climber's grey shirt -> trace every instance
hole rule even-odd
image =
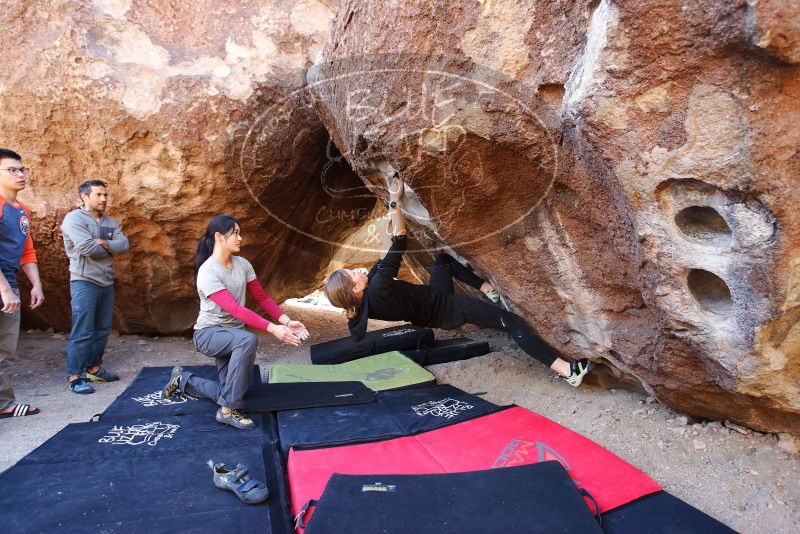
[[[200,299],[200,311],[194,328],[197,330],[212,326],[243,328],[244,324],[239,320],[213,302],[208,296],[222,290],[228,290],[240,305],[244,307],[246,299],[247,283],[257,278],[252,265],[246,259],[238,256],[232,256],[232,269],[228,269],[219,263],[211,255],[201,266],[197,274],[197,288]]]

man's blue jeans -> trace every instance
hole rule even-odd
[[[101,365],[103,355],[112,324],[114,307],[114,285],[104,287],[85,281],[70,281],[72,317],[72,329],[67,345],[67,374],[72,375],[77,375],[91,367]]]

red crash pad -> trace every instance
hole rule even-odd
[[[427,474],[465,472],[527,464],[556,459],[563,465],[578,487],[588,490],[598,502],[601,511],[609,510],[661,489],[650,477],[594,442],[544,417],[520,407],[512,407],[506,410],[414,436],[398,438],[375,443],[309,450],[290,450],[288,468],[293,514],[297,513],[309,499],[319,499],[332,473],[361,475],[368,474]]]

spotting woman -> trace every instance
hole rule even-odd
[[[448,254],[440,254],[435,261],[428,286],[396,280],[406,247],[405,223],[400,204],[403,200],[404,184],[397,174],[390,182],[390,200],[389,207],[393,233],[392,245],[386,255],[368,272],[358,269],[340,269],[331,274],[325,285],[324,291],[329,301],[335,306],[344,309],[348,318],[351,335],[357,340],[364,338],[369,318],[390,321],[406,321],[418,326],[447,329],[454,329],[466,323],[488,328],[503,329],[512,336],[521,349],[559,374],[571,385],[577,387],[594,365],[586,359],[570,363],[558,357],[549,346],[532,333],[521,317],[490,302],[453,294],[453,277],[483,292],[492,301],[499,299],[499,294],[491,284],[463,266]]]
[[[308,331],[302,323],[290,319],[260,285],[252,266],[245,258],[234,255],[240,251],[242,239],[240,228],[232,216],[216,215],[209,223],[205,233],[197,245],[195,265],[197,290],[200,297],[200,312],[194,328],[193,342],[198,351],[216,360],[219,382],[205,379],[184,371],[179,367],[174,368],[169,382],[161,392],[164,399],[179,394],[209,398],[220,406],[216,414],[217,421],[241,429],[255,428],[254,422],[240,411],[253,371],[258,339],[256,335],[246,330],[245,326],[268,332],[284,343],[296,346],[308,337]],[[245,308],[246,292],[252,296],[276,324]]]

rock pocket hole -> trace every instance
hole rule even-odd
[[[729,314],[733,306],[733,300],[729,288],[722,278],[709,271],[698,269],[694,269],[689,272],[687,280],[689,289],[692,295],[703,308],[715,314],[724,316]]]
[[[552,105],[559,106],[562,102],[565,91],[564,85],[558,84],[544,84],[538,86],[538,92],[542,98]]]
[[[679,229],[686,235],[692,238],[715,244],[728,244],[732,242],[733,238],[732,231],[724,219],[714,208],[707,206],[691,206],[680,211],[675,217],[675,222]]]

